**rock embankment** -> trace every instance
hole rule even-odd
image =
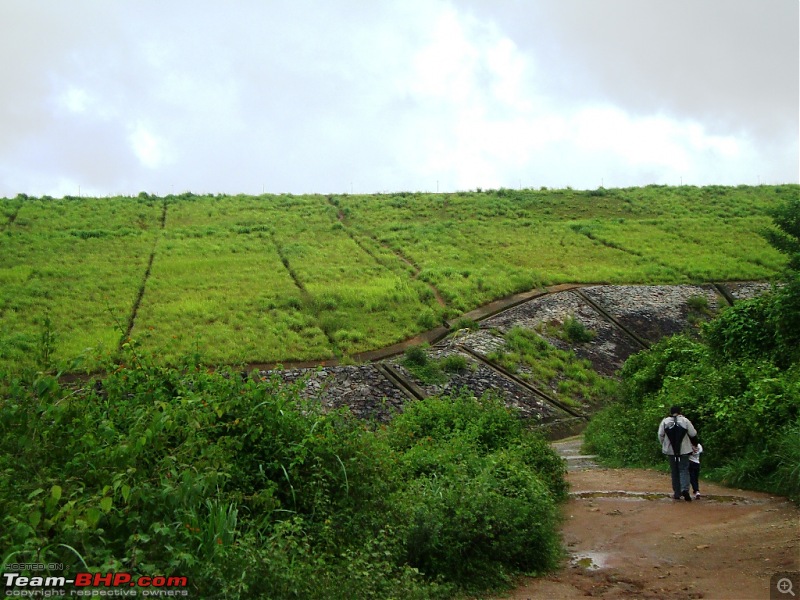
[[[322,366],[314,368],[276,369],[261,371],[264,377],[277,376],[287,383],[298,383],[303,397],[317,400],[328,409],[347,405],[356,416],[385,421],[411,401],[427,396],[455,393],[465,389],[477,396],[489,391],[498,394],[508,406],[518,409],[523,417],[534,421],[549,429],[553,437],[562,436],[579,427],[587,416],[560,403],[551,396],[493,364],[486,357],[505,347],[504,334],[517,327],[536,332],[557,348],[574,351],[577,357],[588,360],[599,374],[612,377],[629,356],[668,335],[695,330],[699,322],[714,315],[731,300],[736,301],[756,296],[769,290],[769,285],[758,281],[720,284],[663,286],[625,285],[598,285],[555,290],[550,293],[531,294],[531,299],[512,306],[481,319],[477,330],[459,330],[426,350],[429,360],[438,361],[454,354],[461,356],[468,367],[447,375],[446,381],[434,384],[422,382],[403,365],[398,355],[373,363],[348,366]],[[570,343],[556,333],[568,318],[574,319],[595,335],[591,341],[578,344]]]

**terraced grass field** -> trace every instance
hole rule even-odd
[[[170,362],[197,351],[208,364],[284,361],[341,358],[401,341],[496,298],[537,287],[562,283],[673,283],[770,279],[779,272],[783,259],[759,234],[770,225],[769,209],[800,191],[800,185],[746,187],[649,187],[588,191],[560,190],[495,190],[441,194],[209,196],[192,194],[103,198],[0,198],[0,373],[35,367],[74,371],[94,369],[130,338]]]

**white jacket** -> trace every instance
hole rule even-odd
[[[677,415],[677,423],[688,430],[682,441],[679,454],[682,455],[692,453],[692,444],[689,438],[695,438],[697,435],[697,431],[689,420],[682,415]],[[673,449],[669,438],[666,434],[666,429],[672,426],[674,419],[673,415],[665,418],[661,421],[658,430],[658,439],[662,446],[662,452],[667,455],[674,455]]]

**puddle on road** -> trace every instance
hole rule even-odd
[[[572,492],[569,494],[571,498],[580,499],[611,498],[616,499],[639,500],[655,501],[660,500],[672,500],[671,494],[658,493],[654,492],[633,492],[621,491],[596,491]],[[750,504],[759,503],[758,500],[751,499],[738,496],[718,495],[703,495],[697,502],[710,502],[727,503]]]
[[[599,552],[581,552],[572,556],[570,564],[575,567],[579,567],[590,571],[598,570],[605,567],[608,561],[608,554]]]

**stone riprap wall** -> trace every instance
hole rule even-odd
[[[713,285],[678,285],[674,286],[594,286],[583,288],[580,291],[622,324],[625,328],[651,343],[655,342],[663,337],[680,333],[691,327],[688,318],[690,311],[688,303],[689,299],[696,296],[705,297],[712,313],[717,313],[723,300],[719,295]]]
[[[375,365],[361,365],[261,371],[261,376],[268,378],[276,374],[287,384],[306,382],[300,392],[300,396],[307,399],[318,399],[326,408],[337,408],[348,405],[353,414],[361,418],[370,418],[385,422],[395,413],[402,410],[403,405],[409,400],[408,396],[382,373]]]
[[[741,300],[755,297],[771,290],[771,284],[763,282],[741,282],[739,283],[728,283],[723,286],[735,300]]]
[[[538,296],[481,320],[479,330],[461,330],[426,350],[430,360],[439,360],[451,354],[459,354],[466,359],[468,367],[460,372],[449,374],[447,382],[436,385],[424,384],[402,365],[402,356],[393,356],[372,364],[260,371],[263,376],[277,375],[288,384],[306,380],[300,395],[306,398],[317,399],[326,407],[334,408],[347,405],[356,416],[384,421],[419,397],[454,393],[465,388],[477,396],[489,391],[498,394],[508,406],[518,409],[522,417],[533,420],[557,435],[567,435],[586,420],[583,416],[549,400],[545,390],[539,390],[485,360],[487,355],[505,346],[504,334],[516,326],[536,331],[557,348],[573,350],[579,358],[588,359],[599,374],[612,376],[630,355],[663,337],[691,329],[692,323],[689,299],[696,296],[705,296],[710,313],[714,314],[728,303],[713,285],[704,285],[649,286],[635,285],[593,285]],[[587,343],[572,345],[553,334],[570,316],[595,333],[594,339]],[[738,282],[719,286],[731,298],[739,300],[760,295],[771,288],[768,283]]]

